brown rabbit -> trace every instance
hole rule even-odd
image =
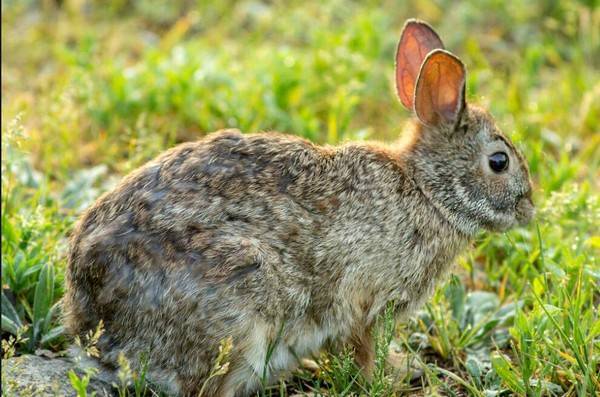
[[[387,302],[394,301],[399,315],[409,312],[426,299],[457,255],[481,229],[501,231],[529,221],[534,212],[527,163],[485,110],[465,104],[465,68],[457,57],[445,51],[437,34],[425,22],[407,21],[397,51],[396,84],[401,102],[418,116],[413,129],[403,142],[390,146],[360,143],[324,148],[299,138],[276,134],[244,135],[235,130],[220,131],[196,142],[179,145],[127,176],[116,189],[102,196],[83,216],[73,232],[67,277],[67,328],[75,336],[95,328],[101,319],[106,329],[99,343],[103,362],[113,364],[121,351],[134,363],[147,353],[150,379],[178,395],[196,395],[207,379],[222,340],[231,336],[233,343],[228,373],[212,379],[205,385],[206,395],[245,396],[255,392],[263,380],[270,381],[296,367],[299,359],[332,344],[348,344],[354,348],[357,362],[368,374],[373,362],[372,324]]]

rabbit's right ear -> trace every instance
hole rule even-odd
[[[416,85],[414,106],[416,115],[422,123],[431,126],[435,126],[445,123],[454,123],[460,118],[465,106],[465,87],[466,71],[462,62],[454,55],[446,51],[437,49],[431,52],[426,58],[421,68]]]
[[[413,19],[410,19],[405,23],[397,49],[396,58],[396,85],[397,93],[401,102],[407,109],[412,111],[415,91],[416,81],[422,64],[428,53],[435,49],[443,49],[444,45],[437,34],[427,23]]]

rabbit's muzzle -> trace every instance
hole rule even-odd
[[[521,198],[517,203],[516,210],[516,216],[517,220],[520,225],[526,225],[532,220],[535,215],[535,208],[531,198],[526,196]]]

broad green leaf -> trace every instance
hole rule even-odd
[[[494,314],[494,318],[499,320],[501,324],[504,324],[513,318],[515,314],[516,309],[521,309],[523,305],[523,301],[512,302],[507,304],[503,306]]]
[[[493,293],[482,291],[474,291],[467,295],[466,305],[467,309],[471,312],[473,324],[477,324],[479,322],[489,314],[497,309],[499,305],[499,299],[497,295]]]
[[[44,265],[43,263],[39,263],[28,267],[21,273],[21,277],[23,278],[27,277],[32,274],[38,272]]]
[[[20,328],[18,324],[14,322],[3,314],[1,316],[1,328],[3,332],[7,332],[13,335],[17,335],[18,331]]]
[[[44,331],[48,329],[49,329],[50,325],[52,322],[53,318],[55,318],[57,312],[61,307],[61,302],[60,300],[54,304],[47,313],[45,318],[43,322],[44,326]],[[43,334],[42,337],[43,339]]]
[[[17,328],[20,328],[22,325],[21,319],[13,305],[8,298],[2,290],[1,297],[2,310],[2,315],[7,317],[11,322],[17,325]]]
[[[65,330],[64,326],[60,325],[51,329],[42,336],[41,340],[41,344],[45,344],[49,343],[53,341],[64,334]]]
[[[49,264],[45,264],[41,269],[38,281],[35,290],[33,310],[33,318],[34,340],[45,325],[43,323],[53,303],[54,285],[54,271],[53,266]]]
[[[460,281],[457,276],[452,276],[450,282],[446,288],[445,293],[446,298],[449,302],[452,313],[454,320],[458,322],[462,327],[462,320],[465,307],[465,292],[464,287]]]
[[[469,357],[465,363],[465,367],[473,380],[476,383],[477,387],[481,388],[482,365],[480,361],[474,357]]]
[[[499,320],[494,319],[485,323],[485,325],[479,329],[477,333],[476,340],[480,340],[488,335],[488,333],[494,329],[499,323]]]

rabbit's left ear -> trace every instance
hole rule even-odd
[[[414,106],[416,114],[420,121],[426,125],[435,126],[445,123],[455,123],[460,117],[465,106],[465,84],[466,72],[463,63],[454,55],[446,51],[437,49],[431,52],[426,57],[420,70],[415,89]]]
[[[444,46],[439,36],[426,22],[410,19],[405,23],[397,49],[396,56],[396,65],[395,69],[397,94],[401,102],[408,110],[413,111],[415,86],[421,66],[427,54],[436,49],[443,49]]]

